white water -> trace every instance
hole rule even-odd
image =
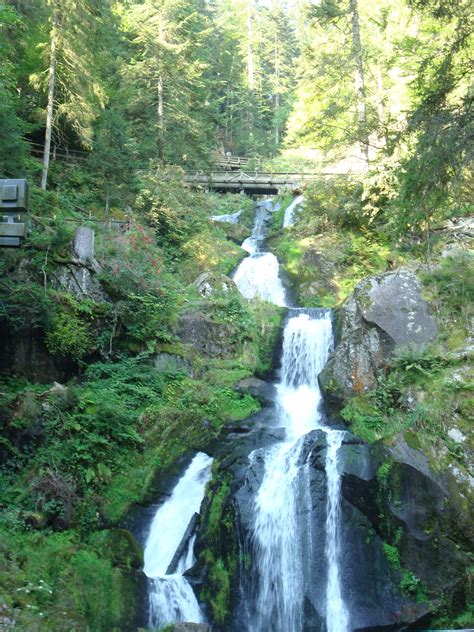
[[[304,200],[304,196],[298,195],[285,210],[283,222],[283,227],[288,227],[294,225],[294,215],[296,210],[298,206],[302,204]]]
[[[279,271],[279,266],[276,257],[271,253],[256,253],[242,261],[234,275],[233,279],[242,295],[249,300],[257,297],[264,300],[283,307],[286,303],[285,290],[278,275]]]
[[[184,621],[200,623],[204,620],[201,610],[191,587],[183,575],[194,563],[193,545],[195,537],[190,538],[185,554],[181,558],[175,573],[167,575],[167,570],[182,540],[194,514],[198,512],[204,496],[206,483],[210,480],[212,459],[204,453],[198,453],[177,483],[169,499],[159,507],[153,519],[144,552],[144,572],[150,578],[149,587],[149,628],[154,629],[175,622]]]
[[[256,565],[259,573],[259,590],[256,601],[256,615],[251,628],[257,632],[265,632],[270,629],[275,632],[299,632],[303,630],[303,606],[305,571],[307,560],[303,559],[303,543],[310,545],[309,525],[307,534],[302,533],[297,511],[301,496],[307,498],[309,468],[299,463],[303,443],[302,439],[309,431],[320,428],[326,433],[328,448],[326,460],[327,490],[327,513],[326,546],[328,567],[326,620],[329,632],[345,632],[347,628],[347,617],[342,599],[339,578],[337,525],[339,518],[339,495],[340,479],[337,469],[337,451],[341,444],[344,433],[326,428],[322,424],[320,408],[321,398],[317,377],[324,366],[332,346],[332,327],[329,313],[321,313],[317,319],[302,312],[289,318],[284,334],[281,383],[278,387],[278,397],[280,424],[286,428],[286,441],[264,451],[265,470],[263,479],[255,500],[254,540],[257,557]],[[250,457],[258,459],[258,451]]]
[[[338,450],[342,444],[344,432],[325,427],[322,419],[321,400],[318,377],[326,362],[333,345],[332,326],[329,312],[313,310],[309,313],[292,309],[284,331],[281,383],[277,385],[278,397],[277,405],[279,425],[285,428],[285,441],[270,448],[254,451],[250,456],[250,462],[264,461],[264,475],[254,503],[255,519],[253,528],[254,558],[252,566],[258,574],[256,594],[247,596],[254,599],[254,612],[248,630],[254,632],[302,632],[304,627],[303,611],[305,588],[314,533],[309,510],[303,526],[297,509],[303,505],[307,510],[310,503],[310,466],[301,462],[305,434],[319,428],[326,434],[327,448],[325,467],[327,484],[326,519],[325,540],[326,583],[325,606],[321,609],[325,614],[327,632],[348,632],[348,618],[341,591],[339,568],[340,480],[337,463]],[[241,263],[233,278],[246,298],[260,297],[280,305],[285,305],[285,293],[279,277],[278,261],[271,254],[260,251],[260,245],[265,238],[266,226],[265,211],[258,209],[253,234],[243,245],[252,255]],[[285,212],[284,226],[292,225],[295,208],[304,200],[299,195]]]
[[[210,217],[211,220],[218,222],[222,222],[235,224],[239,223],[240,217],[243,211],[244,210],[240,210],[232,214],[228,214],[216,215]]]
[[[233,279],[242,295],[248,299],[258,298],[281,306],[286,306],[286,292],[279,276],[279,265],[277,259],[272,253],[260,251],[260,246],[265,237],[266,225],[271,214],[275,209],[271,206],[271,202],[267,201],[257,206],[255,222],[251,236],[244,241],[241,247],[251,254],[242,261],[233,275]]]
[[[344,432],[332,430],[326,433],[328,448],[326,460],[327,492],[326,545],[326,556],[328,567],[328,573],[326,603],[326,619],[328,632],[345,632],[348,627],[348,616],[342,599],[340,583],[338,557],[338,549],[340,517],[340,491],[341,479],[337,467],[337,453],[343,441]]]

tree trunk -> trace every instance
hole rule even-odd
[[[248,0],[247,7],[247,75],[248,91],[247,120],[249,133],[253,132],[255,122],[254,119],[254,100],[255,78],[253,43],[253,0]]]
[[[357,102],[357,107],[359,131],[359,143],[362,158],[367,162],[368,158],[367,114],[366,113],[365,86],[362,56],[362,47],[361,43],[359,17],[357,0],[350,0],[350,6],[352,30],[352,51],[355,67],[355,87]]]
[[[387,147],[387,138],[385,122],[384,92],[382,69],[382,65],[380,61],[377,65],[377,112],[380,134],[380,139],[384,147]],[[382,55],[383,35],[381,27],[378,27],[378,43],[380,59]]]
[[[275,35],[275,57],[274,61],[275,67],[275,91],[274,100],[275,110],[274,114],[275,118],[275,145],[277,149],[280,142],[280,125],[279,121],[280,95],[280,66],[279,51],[278,32]]]
[[[247,71],[248,87],[250,92],[254,91],[255,83],[254,65],[253,46],[253,31],[252,12],[253,14],[252,0],[248,0],[247,11]]]
[[[57,57],[56,48],[57,26],[57,16],[55,12],[53,16],[53,22],[51,32],[51,41],[50,60],[49,71],[48,94],[48,99],[46,115],[46,125],[41,182],[41,189],[46,190],[49,167],[51,146],[54,106],[55,83],[56,77],[56,67]]]
[[[158,164],[163,167],[164,163],[164,113],[163,90],[163,78],[162,71],[160,70],[157,83],[157,98],[158,96],[157,105],[158,127],[157,141],[158,157]],[[159,42],[163,45],[165,44],[164,35],[163,16],[160,12],[159,33]]]
[[[158,105],[157,109],[158,117],[158,136],[157,140],[158,152],[158,160],[160,165],[163,166],[164,164],[164,117],[163,94],[163,84],[162,75],[160,74],[158,78],[157,93],[158,91]]]

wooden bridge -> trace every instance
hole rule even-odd
[[[214,171],[210,173],[205,173],[201,171],[190,171],[185,174],[186,183],[193,188],[199,188],[221,192],[240,192],[260,194],[276,194],[283,189],[297,189],[306,183],[314,181],[323,176],[330,176],[336,174],[327,172],[317,173],[284,173],[229,171]]]

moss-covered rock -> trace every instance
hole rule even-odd
[[[405,270],[400,270],[365,279],[358,284],[352,294],[341,309],[341,339],[321,376],[321,385],[333,400],[339,398],[343,401],[354,395],[360,394],[375,388],[387,369],[389,361],[395,349],[409,345],[423,345],[435,338],[437,331],[436,322],[429,313],[428,306],[421,296],[421,287],[415,275]]]

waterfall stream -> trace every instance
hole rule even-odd
[[[311,583],[311,567],[317,566],[318,577],[323,577],[323,588],[317,609],[323,620],[319,628],[325,632],[349,632],[348,614],[344,603],[339,564],[340,536],[340,493],[341,479],[338,469],[338,453],[346,433],[325,426],[318,377],[334,345],[330,310],[288,308],[287,321],[284,329],[280,380],[277,384],[276,425],[284,430],[284,438],[269,447],[255,449],[249,456],[249,470],[263,470],[260,483],[251,498],[252,522],[247,543],[238,542],[240,547],[250,551],[248,571],[252,575],[247,591],[241,583],[241,598],[245,602],[246,622],[237,629],[249,632],[303,632],[305,628],[305,596]],[[206,483],[210,478],[212,459],[203,453],[198,453],[174,488],[170,497],[155,513],[145,549],[145,572],[149,579],[149,627],[153,629],[177,621],[202,622],[204,618],[192,589],[183,574],[194,564],[194,537],[189,537],[190,524],[202,501]],[[287,306],[286,293],[280,278],[278,261],[273,254],[262,250],[271,214],[275,209],[270,201],[257,203],[254,229],[242,246],[250,254],[236,269],[233,278],[243,296],[249,299],[256,297],[281,306]],[[325,439],[325,501],[320,508],[326,517],[316,530],[310,486],[312,474],[308,454],[314,431]],[[323,552],[316,561],[312,552],[316,537],[324,542]],[[301,201],[296,198],[293,210]]]
[[[263,478],[255,496],[253,530],[251,534],[253,555],[251,571],[256,577],[252,578],[252,594],[246,596],[253,603],[247,632],[300,632],[304,630],[304,598],[310,560],[306,557],[315,535],[325,539],[325,560],[319,560],[320,572],[326,574],[326,587],[323,607],[326,632],[347,632],[348,617],[342,596],[339,569],[340,476],[338,472],[337,456],[345,432],[325,427],[318,377],[327,360],[333,344],[331,316],[329,310],[289,308],[283,341],[281,380],[277,387],[277,425],[285,428],[285,439],[270,448],[258,449],[249,455],[250,469],[258,460],[264,464]],[[279,305],[286,305],[284,289],[279,278],[279,267],[276,258],[269,260],[272,255],[261,250],[266,230],[265,212],[269,213],[268,206],[258,208],[254,230],[246,245],[252,255],[241,263],[234,276],[238,288],[246,298],[259,297]],[[327,450],[325,460],[326,484],[326,516],[325,533],[314,534],[310,508],[305,525],[301,524],[301,503],[308,504],[309,468],[303,454],[305,435],[316,429],[323,431],[326,437]],[[292,211],[302,200],[298,198],[293,202]]]
[[[183,552],[179,559],[173,572],[169,573],[169,568],[195,514],[199,512],[200,506],[204,497],[205,487],[211,476],[212,459],[204,453],[198,453],[177,483],[168,499],[159,507],[154,516],[144,550],[144,571],[149,579],[149,618],[148,625],[150,629],[157,629],[171,623],[182,621],[200,623],[204,618],[192,588],[184,576],[185,571],[194,565],[194,555],[193,550],[195,537],[191,537],[184,543]]]
[[[274,209],[269,201],[257,204],[255,221],[251,236],[244,241],[241,247],[251,254],[244,259],[233,274],[233,279],[242,295],[248,299],[258,297],[263,300],[282,306],[286,305],[286,292],[279,276],[279,266],[277,258],[271,252],[261,252],[260,246],[265,237],[268,222]]]
[[[285,210],[283,222],[283,228],[288,227],[293,225],[294,221],[294,217],[296,209],[304,202],[304,196],[300,195],[293,200]]]

